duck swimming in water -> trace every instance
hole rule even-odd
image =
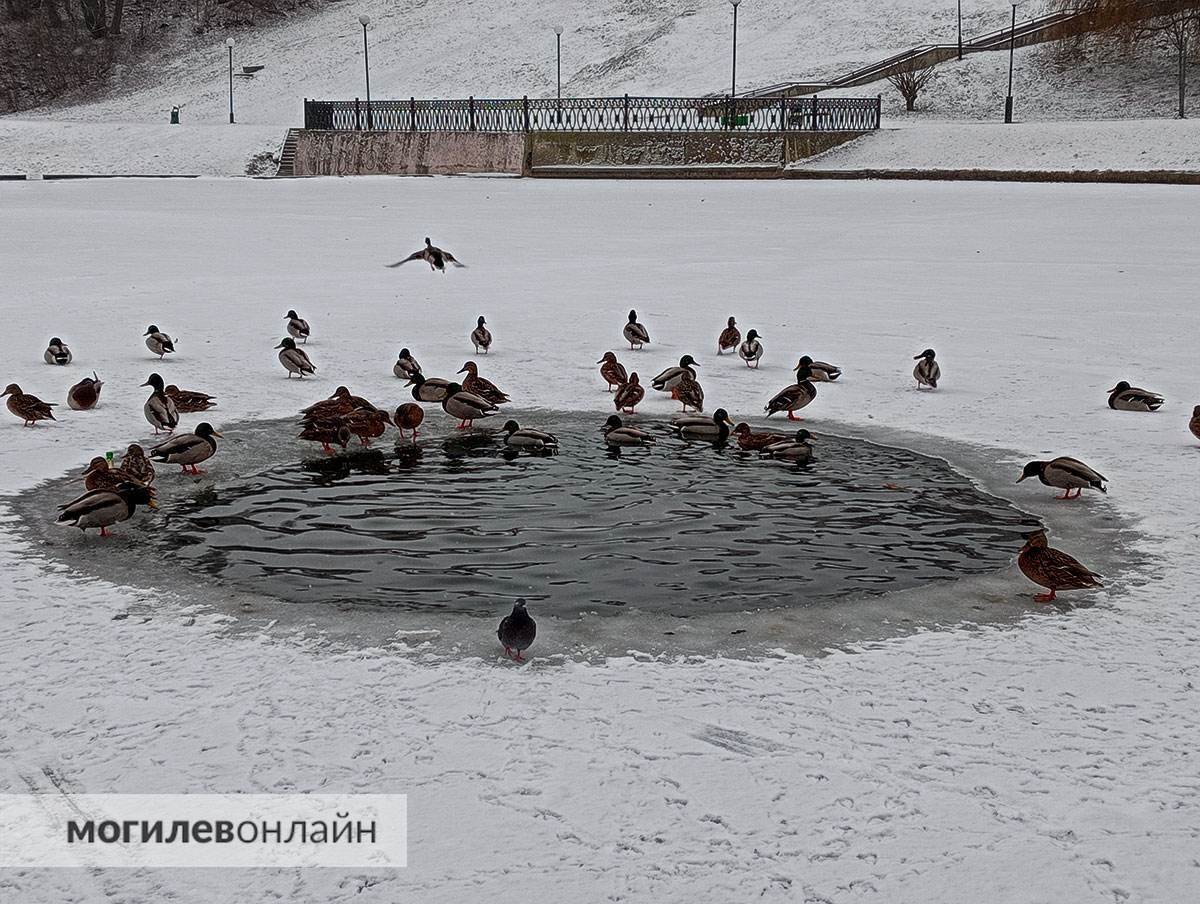
[[[683,439],[697,439],[715,442],[723,442],[727,440],[734,425],[725,409],[721,407],[715,411],[710,419],[699,423],[689,420],[672,425],[672,429]]]
[[[557,439],[553,434],[528,428],[523,428],[514,420],[508,420],[502,429],[505,435],[505,445],[513,449],[533,451],[557,451],[559,444]]]
[[[1108,402],[1109,407],[1115,410],[1138,412],[1151,412],[1159,410],[1165,402],[1164,397],[1156,393],[1132,386],[1126,381],[1121,381],[1109,391],[1110,395]]]
[[[748,423],[738,423],[733,429],[733,433],[737,438],[738,445],[744,451],[759,451],[772,444],[782,442],[785,438],[778,433],[768,432],[754,432]]]
[[[1088,569],[1070,555],[1049,546],[1045,529],[1026,534],[1027,542],[1018,555],[1018,565],[1023,574],[1032,582],[1048,589],[1049,593],[1035,596],[1036,602],[1050,602],[1055,600],[1057,591],[1100,587],[1099,576]]]
[[[646,344],[650,343],[650,337],[646,328],[638,322],[637,314],[636,310],[631,310],[628,317],[628,321],[623,330],[623,335],[626,341],[630,343],[631,350],[640,349]]]
[[[631,426],[625,426],[618,415],[610,415],[601,429],[604,435],[606,444],[610,446],[640,446],[656,443],[656,438],[647,432]]]
[[[1079,460],[1070,457],[1062,456],[1049,461],[1032,461],[1026,464],[1017,483],[1035,477],[1044,485],[1064,490],[1064,494],[1055,498],[1062,500],[1078,499],[1085,488],[1095,489],[1103,493],[1107,492],[1105,485],[1107,478]],[[1072,489],[1076,493],[1072,497]]]
[[[802,429],[797,432],[792,440],[770,444],[763,449],[763,454],[767,457],[803,465],[811,462],[813,457],[813,451],[811,447],[812,437],[808,430]]]
[[[718,355],[736,349],[741,341],[741,334],[736,325],[736,319],[731,315],[728,319],[726,328],[721,332],[718,338]]]
[[[445,265],[449,263],[461,268],[467,266],[458,260],[449,252],[432,245],[430,238],[426,236],[424,248],[395,263],[386,265],[390,268],[395,268],[412,261],[422,260],[428,263],[433,271],[445,272]]]
[[[70,350],[61,339],[55,337],[50,340],[47,348],[44,353],[44,359],[47,364],[62,366],[69,364],[72,359],[72,354]]]

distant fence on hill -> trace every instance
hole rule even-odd
[[[342,131],[484,132],[713,132],[870,131],[880,128],[881,106],[880,97],[856,98],[781,97],[777,98],[723,98],[623,97],[540,99],[513,99],[417,100],[333,101],[304,99],[304,129]]]

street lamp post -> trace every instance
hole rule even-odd
[[[957,57],[960,62],[963,58],[963,44],[962,21],[962,0],[958,0],[958,14],[957,18],[958,26],[958,50]]]
[[[738,8],[742,0],[728,0],[733,9],[732,64],[730,101],[729,128],[733,129],[736,125],[736,75],[737,53],[737,32]]]
[[[235,120],[234,113],[233,79],[233,57],[234,39],[231,37],[226,40],[226,44],[228,52],[228,77],[229,99],[229,120],[230,124],[234,124]]]
[[[562,120],[562,101],[561,78],[561,37],[564,30],[562,25],[556,25],[553,29],[556,36],[556,69],[557,101],[556,118],[557,122],[561,124]]]
[[[1005,123],[1010,125],[1013,121],[1013,77],[1015,50],[1015,30],[1017,2],[1012,3],[1012,20],[1010,36],[1010,54],[1008,84],[1008,92],[1006,97],[1005,114]]]
[[[365,82],[366,92],[366,107],[367,129],[372,131],[373,127],[373,116],[371,102],[369,71],[369,55],[367,33],[367,29],[370,22],[370,17],[366,14],[359,15],[359,21],[363,29],[364,61]]]

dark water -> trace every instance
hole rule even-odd
[[[151,538],[166,557],[245,589],[293,602],[494,612],[520,596],[537,602],[539,611],[563,614],[628,607],[680,614],[816,604],[997,570],[1012,561],[1026,515],[975,488],[943,462],[897,449],[818,434],[818,460],[803,470],[737,450],[661,437],[657,447],[610,452],[597,431],[601,416],[540,414],[522,417],[523,424],[558,433],[563,450],[556,456],[506,455],[502,444],[488,439],[423,435],[419,446],[393,448],[394,432],[380,442],[380,450],[326,459],[288,440],[289,429],[242,432],[237,455],[262,470],[244,479],[222,479],[192,500],[172,502]]]

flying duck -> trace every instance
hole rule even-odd
[[[424,418],[424,411],[420,405],[413,402],[407,402],[397,407],[393,416],[393,421],[400,433],[402,439],[406,430],[411,431],[414,442],[419,428]]]
[[[809,367],[811,372],[810,379],[814,382],[834,382],[842,375],[842,370],[836,366],[824,361],[816,361],[806,355],[801,357],[799,366],[804,365]]]
[[[94,372],[92,378],[85,377],[68,389],[67,400],[68,406],[73,410],[81,411],[92,409],[97,405],[103,383]]]
[[[795,416],[795,412],[802,409],[811,403],[816,397],[816,387],[810,382],[811,370],[807,365],[799,364],[796,371],[796,383],[783,389],[770,400],[765,408],[768,417],[778,412],[786,411],[790,420],[803,420]]]
[[[129,474],[137,481],[148,486],[154,482],[156,475],[153,465],[146,456],[143,447],[136,443],[132,443],[128,447],[120,463],[120,469]]]
[[[103,489],[115,490],[123,483],[142,485],[142,482],[121,468],[112,468],[106,458],[97,456],[92,459],[88,467],[82,474],[86,490],[90,491]]]
[[[63,366],[69,364],[72,359],[72,353],[66,345],[61,339],[55,337],[50,340],[47,348],[44,353],[44,359],[47,364]]]
[[[461,420],[456,429],[466,429],[472,426],[474,420],[481,419],[492,416],[499,410],[496,405],[472,393],[464,391],[461,385],[456,383],[450,383],[446,390],[446,396],[441,402],[443,410],[448,414]]]
[[[640,349],[651,341],[648,332],[645,327],[638,322],[636,310],[631,310],[628,317],[628,321],[624,328],[623,333],[624,339],[630,343],[631,350],[635,349]]]
[[[698,412],[703,411],[704,395],[702,387],[691,373],[685,370],[681,376],[673,392],[673,397],[682,403],[682,410],[686,411],[689,406]]]
[[[743,422],[736,425],[733,432],[736,436],[739,447],[747,451],[759,451],[771,444],[780,442],[782,438],[780,434],[769,432],[754,432],[748,423]]]
[[[466,373],[467,375],[462,381],[463,390],[479,396],[492,403],[497,405],[506,403],[510,401],[509,396],[502,391],[492,382],[478,375],[478,365],[473,361],[467,361],[458,373]]]
[[[1018,565],[1023,574],[1032,582],[1048,589],[1050,593],[1034,596],[1036,602],[1049,602],[1055,600],[1057,591],[1094,588],[1102,586],[1098,579],[1099,575],[1095,574],[1070,555],[1049,546],[1045,529],[1025,534],[1026,543],[1018,555]]]
[[[685,422],[681,424],[673,424],[672,428],[682,439],[699,439],[717,442],[724,442],[728,437],[734,425],[725,409],[719,407],[708,421],[700,423]]]
[[[424,248],[395,263],[386,265],[390,268],[395,268],[412,261],[423,260],[429,264],[432,270],[445,272],[445,265],[449,263],[459,267],[466,267],[449,252],[432,245],[430,238],[426,236]]]
[[[173,341],[168,335],[164,333],[155,325],[151,324],[144,334],[146,347],[161,359],[168,353],[175,352]]]
[[[619,387],[614,396],[614,405],[617,410],[627,414],[633,414],[638,404],[644,399],[645,391],[640,384],[638,373],[633,372],[626,383]]]
[[[640,446],[656,443],[656,438],[647,432],[631,426],[625,426],[618,415],[610,415],[602,428],[606,443],[610,446]]]
[[[813,451],[810,444],[812,440],[811,434],[806,429],[802,429],[797,432],[792,440],[770,444],[764,448],[763,454],[771,458],[801,464],[807,464],[813,459]]]
[[[439,378],[426,378],[422,373],[418,372],[410,377],[407,385],[412,386],[412,396],[418,402],[442,402],[446,397],[447,391],[451,383],[447,380]]]
[[[1131,386],[1127,381],[1121,381],[1109,391],[1110,395],[1108,402],[1109,407],[1115,410],[1143,412],[1151,412],[1156,411],[1164,404],[1165,398],[1159,394]]]
[[[314,374],[316,368],[305,351],[297,348],[295,341],[290,337],[286,337],[274,348],[280,350],[278,356],[280,363],[286,368],[288,380],[294,373],[302,379],[306,374]]]
[[[156,436],[160,430],[172,432],[179,422],[179,413],[175,402],[166,395],[162,378],[156,373],[152,373],[146,382],[140,385],[153,387],[152,393],[144,405],[144,414],[147,420],[155,429]]]
[[[531,646],[536,636],[536,622],[527,612],[526,603],[522,598],[515,603],[511,614],[501,619],[496,635],[504,647],[505,655],[517,662],[525,662],[522,652]]]
[[[757,368],[760,360],[763,354],[763,349],[762,345],[759,341],[759,335],[756,330],[752,329],[747,334],[746,341],[741,344],[738,350],[739,356],[746,362],[747,366]]]
[[[477,354],[482,350],[483,354],[487,354],[493,339],[492,335],[485,325],[486,321],[483,316],[479,316],[477,320],[477,325],[471,334],[471,340]]]
[[[393,373],[397,378],[408,379],[414,375],[421,372],[421,367],[419,363],[411,354],[408,348],[402,348],[399,353],[398,358],[393,367]]]
[[[198,391],[183,390],[173,384],[165,387],[164,394],[173,401],[180,413],[196,413],[205,411],[216,406],[215,397]]]
[[[935,359],[935,350],[927,349],[913,358],[919,362],[914,368],[913,375],[918,384],[918,389],[926,387],[930,389],[936,389],[941,376],[940,366]]]
[[[730,316],[727,322],[727,326],[720,334],[718,340],[718,356],[724,352],[733,350],[738,347],[741,340],[741,334],[736,325],[736,321],[734,317]]]
[[[672,398],[675,398],[675,390],[685,373],[689,373],[694,380],[696,376],[695,370],[698,366],[691,355],[685,355],[681,357],[678,365],[667,368],[652,380],[652,386],[656,391],[672,392]]]
[[[288,333],[292,338],[301,340],[305,345],[310,335],[310,328],[308,322],[299,316],[295,310],[289,310],[286,315],[287,325],[286,329]]]
[[[1084,463],[1074,458],[1064,456],[1048,461],[1032,461],[1026,464],[1017,484],[1028,478],[1036,477],[1044,485],[1064,490],[1064,494],[1055,498],[1062,500],[1079,498],[1085,488],[1095,489],[1103,493],[1107,492],[1105,485],[1108,479]],[[1076,493],[1072,497],[1072,489]]]
[[[299,438],[307,441],[320,442],[327,456],[333,454],[332,444],[337,442],[344,450],[351,440],[352,434],[349,428],[339,418],[330,420],[314,420],[303,422]]]
[[[196,428],[194,433],[177,435],[151,450],[150,457],[153,461],[162,463],[179,464],[185,473],[197,474],[202,473],[196,466],[214,455],[217,448],[215,439],[222,436],[207,422],[202,422]]]
[[[601,360],[596,363],[600,365],[600,375],[605,381],[610,392],[623,386],[628,380],[628,375],[624,366],[620,364],[613,352],[609,351],[605,353]]]
[[[526,428],[521,428],[516,420],[509,420],[504,424],[503,431],[506,435],[505,444],[509,448],[535,451],[558,450],[558,440],[553,434]]]
[[[108,527],[131,518],[139,504],[153,508],[158,508],[154,498],[154,489],[125,482],[113,490],[99,490],[89,491],[71,502],[62,505],[55,523],[84,529],[99,527],[101,537],[108,536]]]
[[[52,412],[53,404],[44,402],[37,397],[23,392],[17,384],[13,383],[8,385],[0,396],[8,396],[7,403],[8,410],[24,421],[23,426],[35,426],[38,420],[56,420]]]

